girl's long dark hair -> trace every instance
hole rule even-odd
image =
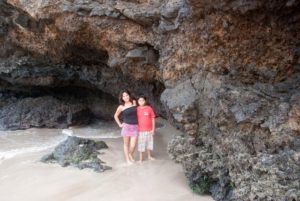
[[[123,93],[127,93],[128,94],[130,99],[129,99],[132,104],[134,99],[135,100],[134,96],[132,94],[129,90],[125,89],[121,91],[120,90],[119,97],[119,104],[124,105],[125,103],[122,97],[123,97]]]

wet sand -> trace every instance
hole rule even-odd
[[[132,165],[127,165],[124,159],[122,147],[122,138],[104,139],[110,149],[101,152],[100,158],[114,169],[101,173],[97,173],[87,169],[81,170],[71,167],[64,168],[54,164],[46,164],[39,162],[40,157],[52,150],[42,151],[20,155],[4,161],[0,164],[0,201],[64,201],[68,200],[77,201],[97,201],[101,200],[106,201],[212,201],[213,199],[208,196],[200,196],[193,193],[189,188],[181,166],[170,160],[166,152],[167,142],[175,135],[180,134],[177,130],[170,126],[163,119],[157,119],[166,126],[157,130],[155,138],[155,146],[154,157],[157,159],[153,161],[145,161],[141,164],[135,163]],[[85,131],[81,128],[80,133]],[[76,135],[76,127],[74,130]]]

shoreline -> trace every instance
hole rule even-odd
[[[179,134],[179,132],[168,124],[165,120],[159,119],[165,126],[157,130],[155,140],[154,156],[157,160],[151,161],[145,160],[142,164],[136,163],[129,165],[126,164],[123,154],[122,138],[100,139],[106,142],[109,147],[107,150],[101,150],[100,159],[113,168],[102,173],[97,173],[89,169],[80,170],[73,167],[62,167],[57,164],[46,164],[39,161],[42,156],[52,150],[43,151],[21,155],[6,160],[0,163],[0,190],[1,200],[6,201],[33,201],[48,200],[63,201],[67,200],[78,201],[87,200],[91,201],[95,200],[124,201],[191,201],[212,201],[213,199],[209,196],[201,196],[194,194],[188,185],[181,166],[172,161],[168,156],[166,150],[166,144],[170,138],[175,134]],[[135,151],[135,159],[139,155]]]

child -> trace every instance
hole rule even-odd
[[[123,144],[125,157],[128,164],[132,164],[135,160],[134,161],[133,154],[135,149],[138,136],[138,130],[137,113],[136,100],[134,103],[133,97],[129,91],[128,90],[124,90],[120,92],[119,96],[119,100],[120,104],[116,111],[114,115],[115,120],[119,126],[121,128],[122,128],[121,134],[123,137]],[[122,115],[123,119],[121,123],[119,116]]]
[[[147,148],[148,158],[150,160],[154,160],[154,159],[151,155],[151,151],[153,151],[153,139],[155,128],[155,114],[152,108],[148,105],[147,100],[148,99],[144,96],[142,95],[138,97],[138,105],[137,109],[138,127],[139,131],[138,142],[138,150],[140,153],[140,162],[144,161],[143,160],[143,151],[144,153]]]

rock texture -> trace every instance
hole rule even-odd
[[[65,127],[69,125],[80,124],[87,124],[90,120],[91,116],[90,112],[87,107],[83,107],[81,104],[69,103],[65,103],[58,100],[50,96],[43,96],[45,97],[31,98],[26,98],[13,101],[3,106],[0,112],[0,120],[1,130],[14,129],[24,129],[32,127]]]
[[[90,168],[97,172],[103,172],[112,168],[103,164],[105,163],[98,158],[99,150],[108,148],[108,146],[102,141],[95,142],[95,141],[87,139],[83,139],[76,137],[68,137],[65,141],[61,143],[54,149],[53,153],[44,156],[41,161],[46,163],[49,162],[56,162],[63,167],[69,166],[73,166],[79,168],[79,169]]]
[[[292,0],[271,1],[245,0],[135,0],[125,1],[115,0],[83,1],[51,0],[47,1],[35,0],[12,0],[6,1],[0,0],[0,55],[0,82],[4,90],[39,89],[47,94],[44,89],[48,88],[57,89],[61,87],[83,87],[89,90],[96,90],[117,97],[120,88],[128,88],[136,93],[145,92],[158,113],[165,116],[187,135],[176,138],[169,145],[169,154],[177,161],[183,164],[191,187],[198,192],[209,192],[217,200],[233,200],[237,201],[254,200],[300,200],[299,190],[300,112],[299,94],[300,84],[300,2]]]

